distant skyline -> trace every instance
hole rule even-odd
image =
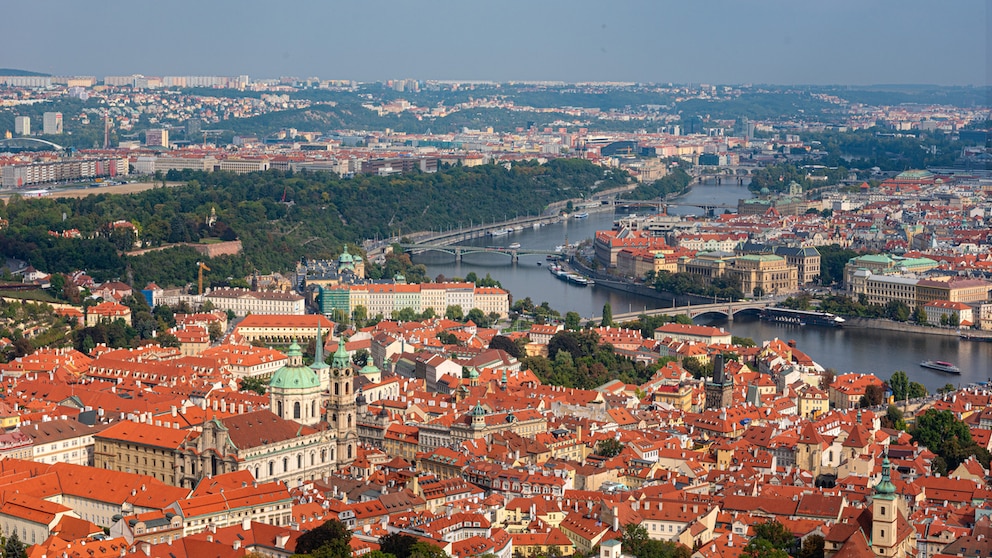
[[[0,66],[61,75],[249,75],[252,79],[288,76],[369,81],[389,79],[603,81],[804,84],[892,84],[989,85],[992,15],[985,0],[892,0],[768,1],[695,0],[675,3],[666,1],[514,0],[479,2],[469,0],[345,1],[178,0],[167,2],[43,0],[3,4],[5,22]]]

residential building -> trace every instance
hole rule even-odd
[[[31,121],[30,117],[26,116],[16,116],[14,120],[14,128],[15,134],[26,136],[31,136]]]
[[[159,128],[157,129],[150,129],[146,131],[145,140],[145,146],[152,146],[170,148],[169,137],[169,131],[166,129]]]
[[[101,322],[110,323],[122,318],[128,325],[131,325],[131,312],[128,307],[115,302],[102,302],[86,309],[86,323],[89,328]]]
[[[21,427],[20,431],[33,439],[32,460],[41,463],[68,463],[79,465],[94,466],[94,436],[102,431],[107,426],[102,424],[92,425],[87,425],[71,419],[56,419],[52,420],[34,422]]]
[[[928,324],[936,326],[970,327],[975,324],[974,314],[972,307],[961,302],[953,302],[945,300],[936,300],[926,304],[923,308],[926,314]]]
[[[114,424],[94,436],[94,466],[98,468],[137,474],[155,478],[167,484],[178,486],[180,479],[177,473],[177,453],[190,437],[191,431],[125,420]]]
[[[43,115],[43,131],[44,135],[61,135],[63,132],[63,116],[61,112],[45,112]]]
[[[731,333],[721,328],[683,324],[671,323],[662,326],[656,329],[654,335],[655,340],[662,340],[666,338],[670,338],[677,341],[681,341],[710,344],[731,344],[732,337]]]

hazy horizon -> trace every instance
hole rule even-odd
[[[25,46],[0,53],[0,67],[63,75],[242,75],[261,78],[288,76],[367,81],[402,79],[511,82],[523,81],[679,83],[874,86],[899,85],[989,85],[990,12],[981,0],[940,3],[924,0],[810,3],[775,0],[753,4],[728,0],[682,3],[620,1],[606,6],[591,0],[481,3],[440,0],[320,3],[302,0],[277,2],[220,0],[201,4],[185,0],[152,4],[107,0],[96,3],[55,0],[7,4],[7,21],[22,23],[5,28],[6,44]]]

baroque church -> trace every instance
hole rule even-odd
[[[353,462],[357,454],[356,397],[352,388],[354,376],[349,358],[342,341],[329,366],[323,359],[322,342],[318,342],[313,366],[304,366],[302,349],[294,342],[287,351],[288,363],[273,374],[269,386],[270,408],[224,418],[217,417],[205,421],[201,434],[185,442],[177,451],[181,486],[194,487],[202,478],[246,469],[260,482],[281,481],[294,488],[304,482],[323,478]]]

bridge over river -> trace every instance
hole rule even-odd
[[[457,261],[461,261],[464,255],[477,253],[494,254],[503,254],[509,256],[511,262],[517,262],[520,255],[538,255],[565,256],[562,252],[555,250],[525,249],[496,246],[464,246],[441,244],[402,244],[398,245],[406,252],[415,253],[430,251],[442,252],[453,255]]]
[[[653,316],[664,315],[684,315],[693,318],[706,314],[713,314],[725,317],[732,320],[735,315],[741,313],[756,313],[777,303],[773,300],[755,301],[719,302],[714,303],[689,305],[667,308],[652,309],[643,311],[613,314],[613,322],[623,322],[637,319],[641,315]],[[596,316],[589,319],[595,322],[601,321],[602,316]]]

